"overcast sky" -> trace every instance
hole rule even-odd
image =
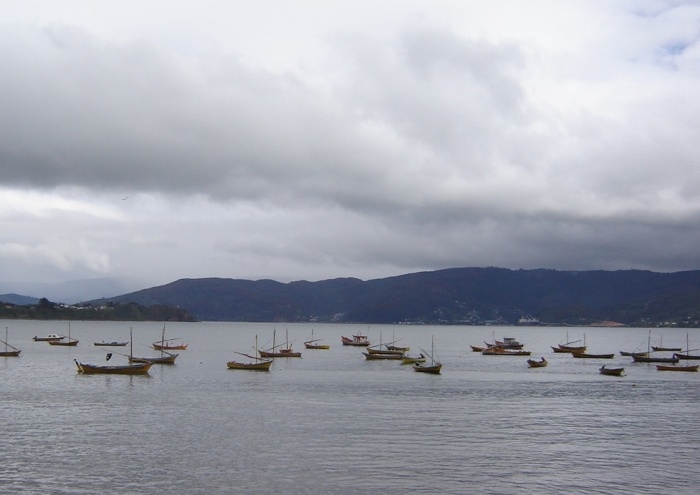
[[[587,0],[522,0],[183,1],[9,0],[0,4],[0,280],[55,281],[108,277],[134,278],[146,288],[184,278],[213,277],[312,281],[338,277],[379,278],[418,271],[467,266],[577,270],[643,269],[669,271],[700,269],[700,1]]]

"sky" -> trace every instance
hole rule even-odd
[[[214,277],[287,281],[354,277],[366,280],[442,268],[492,266],[516,269],[599,270],[639,269],[665,272],[700,269],[700,1],[643,0],[480,0],[192,1],[8,0],[0,4],[0,281],[42,283],[105,278],[129,279],[141,289],[185,278]]]

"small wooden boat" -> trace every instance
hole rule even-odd
[[[137,363],[125,365],[104,366],[81,363],[74,359],[79,373],[88,374],[113,374],[132,375],[147,374],[153,363],[149,362],[145,363]]]
[[[313,330],[312,328],[311,336],[310,340],[304,342],[305,348],[308,349],[325,350],[330,349],[330,345],[326,344],[321,344],[322,339],[314,339]]]
[[[368,339],[368,337],[360,333],[354,335],[350,338],[341,335],[341,341],[343,345],[348,346],[355,346],[366,347],[370,346],[370,342]]]
[[[560,344],[555,347],[554,346],[550,346],[555,353],[581,352],[585,352],[587,349],[585,342],[585,335],[584,333],[583,344],[581,345],[573,345],[578,344],[582,340],[569,341],[568,332],[567,333],[567,342],[563,344]]]
[[[697,372],[700,367],[700,365],[676,366],[660,365],[656,365],[657,370],[662,371],[668,371],[691,372]]]
[[[7,342],[8,338],[8,327],[6,327],[6,338],[3,342],[1,339],[0,342],[5,344],[5,350],[0,352],[0,357],[17,357],[20,355],[21,351]]]
[[[405,353],[410,351],[410,347],[403,347],[391,345],[386,344],[386,348],[387,350],[392,351]]]
[[[131,363],[124,365],[96,365],[79,362],[77,359],[73,359],[76,365],[79,373],[86,374],[109,374],[132,375],[144,375],[148,373],[153,364],[152,362],[138,363]],[[112,354],[110,352],[107,356],[107,360],[111,359]],[[133,349],[133,343],[130,349],[130,356]]]
[[[681,360],[700,360],[700,355],[693,355],[686,353],[687,354],[679,353],[675,353],[674,352],[673,357],[678,359]]]
[[[442,364],[434,360],[434,339],[431,338],[431,352],[429,353],[430,360],[430,364],[428,365],[419,362],[419,363],[414,364],[413,369],[417,372],[432,374],[440,374],[441,372]],[[422,351],[427,354],[429,354],[426,351]]]
[[[150,362],[154,364],[175,364],[175,361],[179,354],[170,353],[166,351],[161,351],[161,355],[152,357],[139,357],[129,356],[129,362],[136,363],[143,363]]]
[[[499,347],[491,347],[482,351],[482,355],[507,356],[530,356],[532,352],[521,350],[509,350]]]
[[[276,329],[273,329],[273,347],[264,351],[258,351],[260,357],[265,358],[273,358],[277,357],[292,358],[297,358],[301,357],[301,352],[294,352],[288,341],[288,331],[285,344],[275,345]],[[283,345],[287,346],[284,348],[279,348]]]
[[[654,351],[659,352],[678,352],[682,351],[682,347],[669,347],[653,346],[650,348]]]
[[[640,356],[648,356],[648,352],[638,351],[640,352],[636,351],[631,352],[627,351],[619,351],[619,354],[622,356],[630,357],[635,355]]]
[[[60,335],[56,334],[49,334],[48,336],[42,337],[35,336],[34,335],[33,340],[37,342],[44,341],[48,342],[53,341],[59,341],[65,339],[65,336]]]
[[[401,356],[402,364],[402,365],[411,364],[422,363],[426,362],[426,357],[421,353],[420,355],[416,357],[408,356],[405,355]]]
[[[381,349],[369,347],[368,346],[367,351],[369,354],[373,354],[382,355],[382,354],[389,355],[400,355],[404,354],[404,351],[399,350]]]
[[[270,368],[273,361],[261,359],[258,355],[257,342],[257,336],[256,334],[255,345],[255,355],[251,355],[237,352],[236,354],[242,355],[252,360],[252,362],[245,362],[231,361],[227,362],[227,368],[237,370],[262,371],[269,371]]]
[[[79,341],[75,339],[72,339],[70,335],[71,331],[70,322],[69,323],[69,327],[67,340],[65,341],[62,339],[53,340],[49,340],[47,341],[50,345],[57,346],[77,346]]]
[[[605,354],[593,354],[582,352],[571,352],[572,356],[576,358],[581,358],[604,359],[610,359],[614,358],[615,353]]]
[[[482,347],[478,346],[470,345],[472,352],[483,352],[486,348],[487,347]]]
[[[367,360],[401,360],[404,354],[391,353],[387,354],[383,353],[378,354],[374,353],[363,352],[363,354]]]
[[[604,364],[599,370],[600,374],[612,376],[623,376],[624,372],[624,368],[607,368]]]
[[[532,368],[536,368],[545,367],[549,364],[548,363],[543,356],[538,362],[538,360],[528,359],[527,362],[529,367]]]
[[[102,341],[104,342],[94,342],[94,346],[124,346],[128,345],[129,342],[119,342],[115,341],[111,342],[106,342]]]
[[[645,355],[647,356],[639,355],[632,355],[633,362],[648,363],[670,363],[674,364],[679,362],[679,359],[676,357],[656,357]]]
[[[161,350],[165,351],[176,350],[187,350],[188,344],[180,342],[181,343],[174,342],[172,341],[181,340],[176,338],[164,340],[158,342],[151,343],[154,350]]]

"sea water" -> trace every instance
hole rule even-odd
[[[148,376],[79,375],[73,359],[94,364],[124,364],[131,347],[99,348],[93,342],[126,341],[132,328],[134,356],[158,355],[147,345],[161,339],[162,323],[126,322],[71,322],[71,336],[80,340],[78,347],[58,347],[31,340],[33,336],[68,332],[68,322],[2,320],[0,325],[9,329],[9,343],[23,350],[20,358],[0,358],[0,425],[0,493],[17,494],[221,494],[240,493],[341,494],[446,493],[513,494],[517,493],[696,494],[700,479],[698,469],[700,373],[658,372],[653,364],[636,364],[618,351],[646,350],[648,343],[700,348],[699,329],[483,327],[455,326],[199,323],[166,323],[166,338],[182,338],[189,346],[172,366],[154,365]],[[413,354],[431,352],[444,365],[441,376],[425,375],[395,361],[366,361],[360,348],[341,346],[339,336],[365,332],[374,343],[396,340]],[[274,330],[279,344],[287,335],[303,358],[276,359],[269,373],[229,370],[226,361],[246,359],[235,352],[253,353],[256,334],[260,348],[270,347]],[[535,359],[547,358],[547,368],[528,369],[525,357],[483,356],[468,347],[508,336],[522,341]],[[616,353],[613,360],[575,359],[567,354],[554,354],[550,346],[566,341],[586,338],[589,353]],[[303,344],[313,334],[331,346],[331,350],[305,350]],[[617,378],[599,374],[600,365],[625,368],[626,376]]]

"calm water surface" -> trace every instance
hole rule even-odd
[[[0,374],[2,439],[0,445],[0,494],[151,494],[165,491],[184,494],[275,493],[455,493],[512,494],[517,493],[696,494],[700,478],[697,468],[700,427],[698,421],[700,374],[659,372],[653,365],[631,363],[631,358],[619,357],[619,350],[647,349],[648,329],[370,326],[370,340],[400,338],[413,354],[429,348],[434,334],[436,356],[443,364],[442,376],[423,375],[395,361],[365,361],[360,349],[340,346],[340,336],[368,330],[366,325],[277,324],[278,343],[287,331],[302,359],[277,359],[268,373],[228,370],[225,362],[239,358],[233,351],[250,352],[257,333],[261,347],[272,342],[273,324],[217,323],[167,324],[166,337],[182,337],[189,345],[173,366],[153,366],[149,376],[90,376],[77,374],[73,360],[105,364],[105,351],[92,345],[95,341],[129,340],[129,326],[134,328],[134,355],[156,355],[145,345],[160,339],[162,323],[71,322],[71,336],[81,341],[76,349],[33,342],[31,336],[69,332],[66,322],[34,322],[6,320],[10,343],[22,349],[21,358],[0,358]],[[545,356],[551,363],[546,369],[527,369],[525,358],[481,356],[468,347],[506,336],[517,337],[535,357]],[[551,352],[550,346],[565,342],[567,331],[571,339],[586,337],[590,353],[617,353],[614,360],[585,360]],[[651,333],[652,345],[686,346],[687,329],[656,329]],[[303,345],[314,327],[314,336],[331,345],[331,350],[304,350]],[[599,375],[600,364],[626,367],[626,377],[617,378]],[[126,362],[127,348],[107,348],[115,354],[109,364]],[[700,330],[689,330],[690,348],[700,348]]]

